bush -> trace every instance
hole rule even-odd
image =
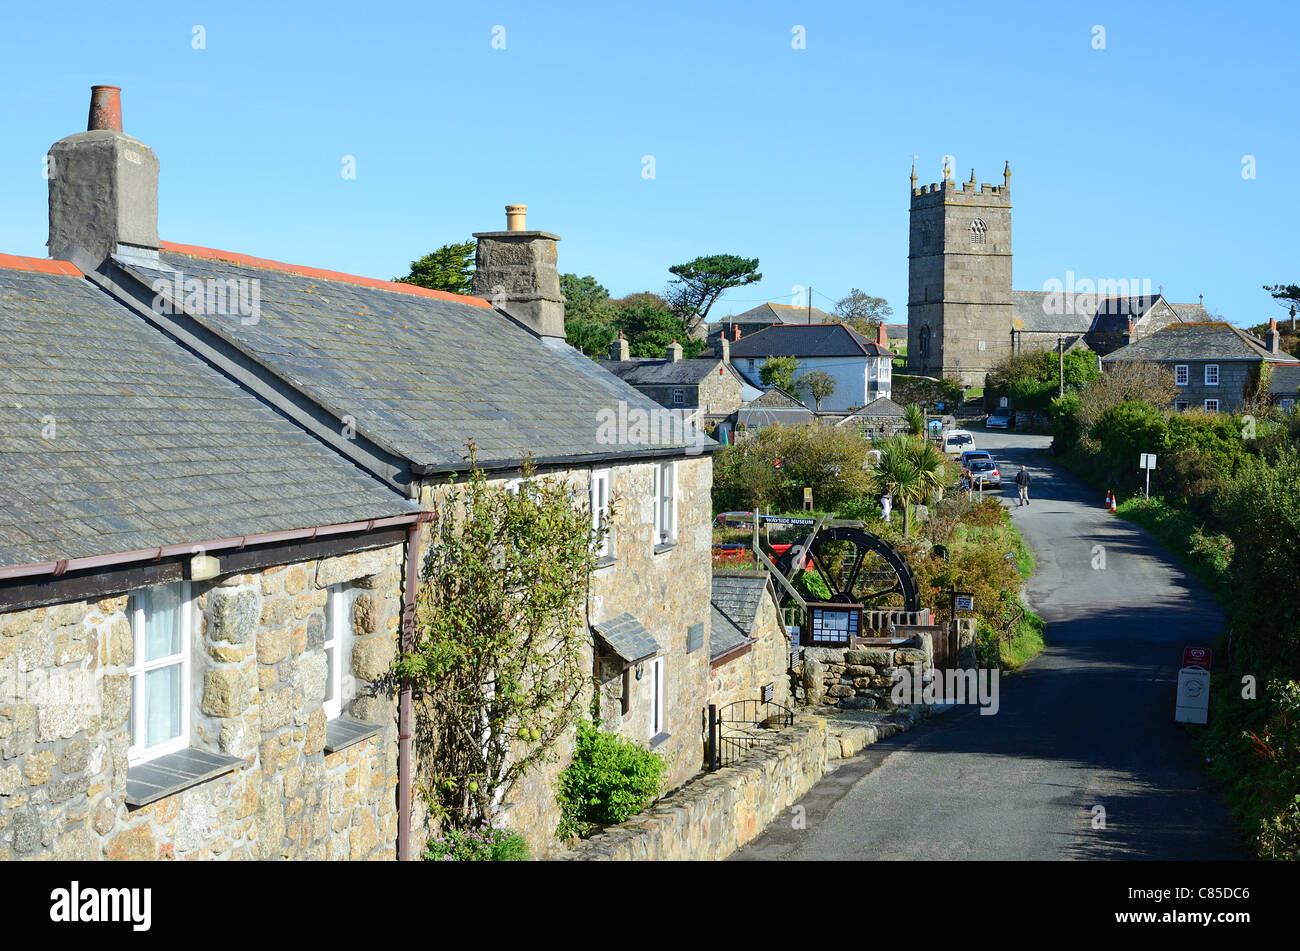
[[[526,842],[518,833],[507,830],[483,827],[469,830],[453,829],[429,839],[422,859],[426,861],[527,861],[530,857]]]
[[[812,487],[815,504],[825,510],[834,510],[843,502],[863,496],[869,489],[869,473],[865,466],[869,445],[856,431],[813,423],[802,425],[783,425],[764,428],[755,439],[743,440],[714,455],[713,503],[714,511],[749,510],[755,505],[786,511],[802,510],[804,487]],[[781,469],[775,467],[775,459],[781,459]]]
[[[557,799],[563,816],[556,834],[561,838],[586,837],[599,826],[618,824],[639,813],[662,790],[666,762],[657,754],[619,735],[602,731],[596,723],[584,722],[579,727],[573,759],[559,777]]]

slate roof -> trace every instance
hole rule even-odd
[[[1209,321],[1203,322],[1172,324],[1117,350],[1102,358],[1103,362],[1204,360],[1227,361],[1266,361],[1280,363],[1296,363],[1296,358],[1288,353],[1271,354],[1260,340],[1225,322]]]
[[[814,412],[806,408],[764,407],[757,407],[750,406],[738,408],[737,413],[737,424],[754,425],[763,426],[777,424],[785,424],[789,425],[812,422],[814,418]]]
[[[145,284],[182,272],[186,278],[258,281],[261,313],[256,321],[243,321],[238,315],[196,314],[195,319],[262,363],[340,419],[350,415],[358,432],[395,454],[437,472],[463,469],[467,438],[476,440],[480,466],[513,468],[530,452],[541,462],[580,460],[686,446],[686,440],[666,426],[646,444],[632,447],[606,445],[597,440],[600,410],[617,411],[619,402],[651,412],[661,407],[563,342],[536,336],[478,298],[419,292],[423,289],[251,259],[209,249],[165,244],[157,266],[134,260],[118,262]]]
[[[1087,313],[1049,313],[1049,308],[1064,310],[1067,300],[1054,292],[1032,291],[1013,291],[1013,317],[1015,329],[1030,332],[1056,332],[1082,334],[1092,332],[1121,332],[1126,330],[1130,315],[1136,322],[1145,317],[1155,303],[1163,299],[1160,294],[1128,297],[1120,296],[1106,296],[1098,299],[1092,311]],[[1184,304],[1165,301],[1182,322],[1209,321],[1209,317],[1202,304]],[[1049,297],[1058,297],[1057,301],[1049,301]]]
[[[710,375],[716,373],[721,360],[715,357],[686,359],[675,361],[665,359],[637,359],[626,361],[601,361],[599,365],[631,385],[663,385],[696,386]]]
[[[10,567],[398,515],[419,510],[78,276],[7,268],[0,262],[0,475],[0,566]]]
[[[1279,364],[1274,367],[1269,384],[1267,393],[1281,397],[1296,397],[1300,391],[1300,363],[1295,364]]]
[[[742,313],[725,318],[723,324],[757,324],[761,323],[772,324],[792,323],[833,324],[839,322],[839,318],[814,307],[786,305],[769,302],[765,302]]]
[[[772,326],[745,336],[730,345],[731,358],[765,358],[769,356],[794,356],[799,358],[884,356],[892,359],[896,355],[843,324],[837,323],[817,325],[782,324]]]
[[[766,390],[759,396],[745,404],[746,408],[780,408],[809,409],[804,403],[778,386],[772,386]]]
[[[623,660],[627,663],[632,664],[662,652],[662,648],[656,640],[635,617],[628,613],[624,613],[614,618],[592,625],[593,630],[601,640]]]
[[[712,619],[709,650],[712,659],[752,641],[758,611],[769,585],[766,575],[757,574],[751,577],[723,576],[715,574],[712,579],[711,604]]]
[[[883,418],[900,419],[904,413],[904,408],[890,399],[883,397],[879,397],[846,417],[842,422],[859,418]]]

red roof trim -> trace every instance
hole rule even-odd
[[[0,269],[4,269],[82,277],[81,272],[69,262],[4,254],[0,254]]]
[[[160,243],[162,250],[204,259],[219,260],[242,265],[286,272],[305,277],[341,282],[488,308],[493,306],[485,299],[400,283],[254,257],[250,255],[164,241]]]

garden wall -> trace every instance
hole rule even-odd
[[[721,860],[751,840],[817,783],[826,774],[826,720],[800,717],[793,727],[779,731],[772,745],[754,750],[732,766],[704,775],[630,821],[591,837],[574,849],[556,856],[561,859],[594,861],[661,860]]]

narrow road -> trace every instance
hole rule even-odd
[[[1028,587],[1030,604],[1048,623],[1048,648],[1018,674],[1002,681],[1000,711],[989,717],[967,706],[876,745],[841,766],[801,800],[805,827],[780,818],[733,858],[744,860],[889,859],[1246,859],[1225,806],[1209,787],[1186,732],[1173,722],[1176,677],[1183,645],[1207,643],[1222,630],[1223,618],[1212,598],[1143,531],[1104,511],[1101,497],[1043,456],[1049,437],[977,432],[977,445],[997,456],[1008,484],[1003,493],[1017,526],[1035,553],[1039,566]],[[1017,508],[1011,477],[1022,462],[1031,472],[1030,506]]]

